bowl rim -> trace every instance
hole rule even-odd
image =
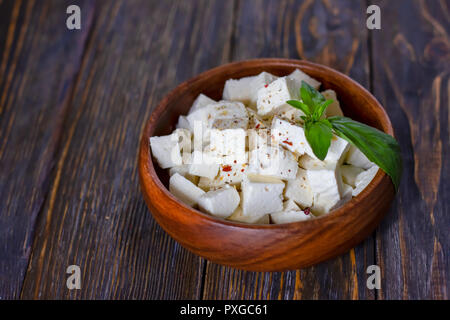
[[[227,220],[210,215],[187,205],[176,198],[163,184],[155,170],[149,143],[149,139],[154,132],[159,118],[168,110],[166,106],[173,96],[179,94],[180,90],[188,91],[191,84],[202,79],[218,72],[225,71],[228,67],[244,66],[249,63],[266,63],[272,66],[277,65],[290,66],[302,69],[302,67],[316,68],[328,72],[332,73],[352,83],[363,95],[366,100],[371,100],[371,102],[376,108],[381,120],[382,131],[393,136],[394,136],[394,131],[390,120],[385,109],[373,95],[359,83],[348,76],[330,67],[305,60],[278,58],[259,58],[257,59],[242,60],[220,65],[211,69],[205,71],[181,83],[164,96],[153,110],[142,131],[139,149],[138,166],[142,192],[148,197],[150,187],[148,179],[143,178],[145,171],[152,178],[153,182],[158,188],[167,198],[166,199],[183,208],[185,212],[198,218],[205,220],[210,223],[233,228],[256,229],[296,229],[300,226],[307,228],[314,228],[316,224],[318,225],[338,219],[357,206],[364,202],[376,188],[380,186],[382,182],[387,175],[384,171],[379,169],[377,173],[370,183],[362,192],[342,206],[323,215],[308,220],[278,224],[253,224]]]

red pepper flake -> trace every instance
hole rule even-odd
[[[282,142],[287,144],[291,146],[293,145],[293,143],[287,140],[286,140],[282,141]]]
[[[237,160],[234,160],[235,165],[237,162]]]
[[[255,128],[258,129],[260,127],[260,123],[258,123]]]
[[[244,172],[244,169],[241,169],[241,172]]]
[[[222,169],[224,172],[228,172],[232,170],[232,167],[230,165],[226,165],[222,167]]]
[[[307,215],[309,215],[311,212],[311,208],[310,207],[306,207],[304,210],[304,214]]]
[[[263,87],[267,88],[268,86],[268,84],[267,84]]]

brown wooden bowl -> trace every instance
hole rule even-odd
[[[151,136],[169,134],[174,128],[179,115],[186,114],[197,95],[203,93],[216,100],[220,100],[225,81],[230,78],[238,78],[254,75],[266,71],[278,76],[284,76],[299,68],[306,73],[322,82],[322,89],[332,89],[336,91],[345,115],[372,126],[392,135],[393,131],[389,118],[381,105],[366,89],[345,75],[327,67],[305,61],[282,59],[258,59],[228,64],[209,70],[179,85],[162,100],[153,112],[144,129],[141,140],[139,156],[139,172],[142,191],[146,202],[153,216],[165,231],[188,250],[213,262],[245,270],[260,271],[280,271],[307,267],[346,252],[370,235],[386,213],[394,196],[394,187],[389,178],[381,169],[365,190],[342,207],[320,218],[299,222],[275,225],[252,225],[222,220],[206,214],[185,205],[174,197],[168,190],[168,173],[155,165],[150,153],[149,140]]]

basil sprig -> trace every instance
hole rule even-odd
[[[314,153],[320,160],[324,160],[326,156],[331,143],[332,133],[332,124],[326,119],[321,119],[323,113],[326,109],[334,100],[325,100],[324,96],[314,88],[302,80],[302,84],[300,90],[300,96],[301,100],[289,100],[287,103],[300,110],[305,114],[301,117],[304,121],[305,136]]]
[[[323,118],[322,115],[326,109],[333,100],[326,100],[322,94],[302,80],[302,85],[300,89],[300,96],[301,100],[291,100],[287,101],[288,104],[300,110],[305,114],[301,117],[304,121],[305,136],[314,153],[320,160],[324,160],[328,152],[330,146],[333,133],[351,143],[355,146],[371,161],[377,165],[390,176],[397,191],[400,182],[402,170],[402,161],[398,142],[391,136],[377,129],[351,119],[347,117],[336,116],[328,118]]]

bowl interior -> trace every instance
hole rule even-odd
[[[377,101],[364,88],[348,77],[330,68],[305,61],[277,59],[260,59],[229,64],[205,72],[196,77],[181,84],[176,88],[160,103],[165,107],[161,110],[157,110],[151,115],[154,125],[149,136],[158,136],[170,134],[175,128],[179,116],[187,113],[196,97],[201,93],[205,94],[215,100],[220,100],[226,80],[232,78],[236,79],[248,76],[256,75],[264,71],[271,73],[277,76],[286,76],[297,68],[323,83],[320,90],[333,89],[336,93],[344,115],[388,133],[392,134],[392,128],[384,111]],[[169,173],[155,165],[155,170],[162,183],[168,188]]]

